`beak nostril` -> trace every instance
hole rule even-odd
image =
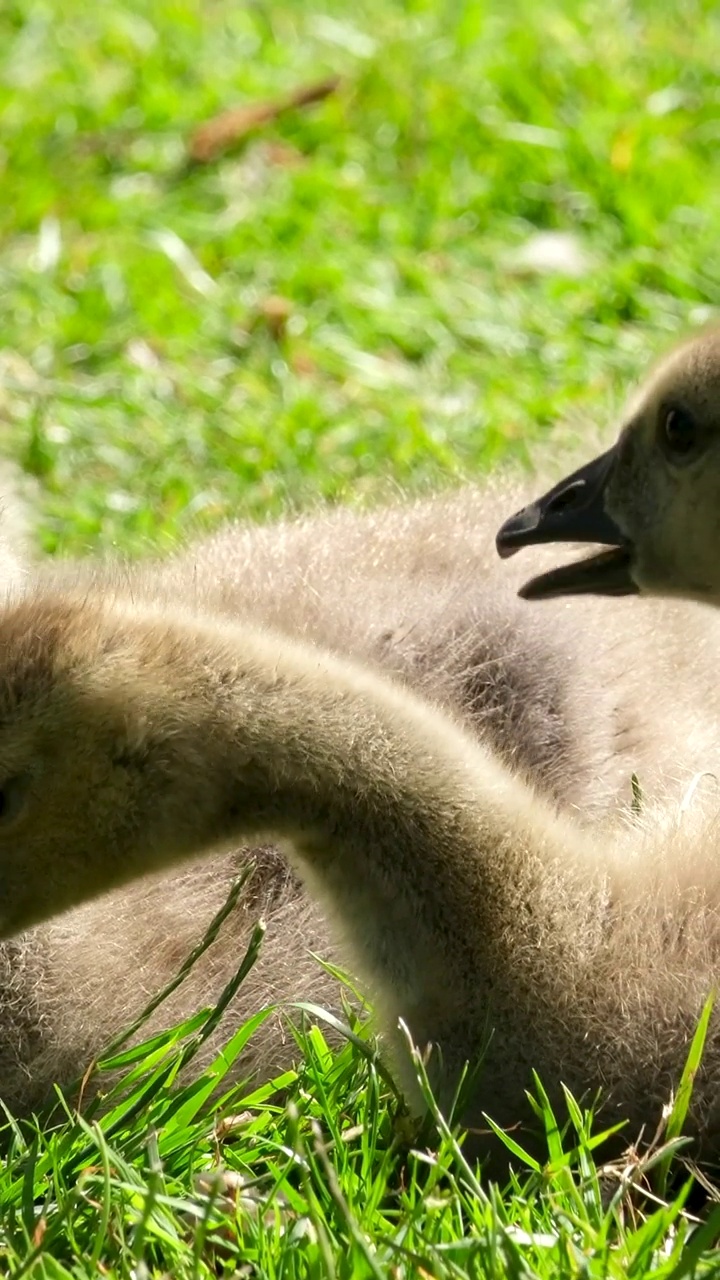
[[[572,507],[581,505],[583,497],[587,497],[587,485],[581,481],[569,485],[558,493],[547,506],[547,512],[554,514],[562,514]]]

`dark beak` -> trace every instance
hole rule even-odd
[[[507,558],[523,547],[545,543],[568,542],[589,542],[616,546],[623,542],[622,535],[604,509],[604,488],[615,458],[614,447],[560,482],[540,499],[524,508],[504,523],[496,537],[496,547],[501,558]]]
[[[546,543],[577,542],[597,543],[611,546],[613,550],[548,572],[528,582],[519,592],[524,598],[535,599],[572,594],[594,594],[615,595],[636,594],[638,590],[630,575],[631,547],[604,507],[605,486],[615,461],[617,451],[614,447],[558,484],[541,498],[523,509],[504,523],[497,535],[496,546],[500,556],[505,559],[524,547]]]

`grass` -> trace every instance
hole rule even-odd
[[[150,0],[89,5],[83,0],[7,0],[0,10],[0,283],[3,305],[0,388],[3,452],[35,479],[42,547],[60,555],[113,546],[135,552],[231,514],[262,516],[319,499],[363,501],[396,486],[438,486],[527,453],[559,421],[614,415],[628,381],[681,330],[712,315],[720,302],[718,166],[720,19],[713,2],[659,5],[648,0],[506,0],[503,5],[459,0],[276,0],[269,2]],[[479,1186],[451,1133],[434,1155],[404,1152],[387,1083],[356,1042],[331,1052],[319,1027],[305,1036],[303,1059],[285,1111],[260,1096],[229,1095],[218,1115],[202,1116],[199,1091],[173,1083],[177,1060],[203,1032],[201,1016],[140,1059],[125,1057],[129,1094],[105,1119],[40,1125],[34,1137],[9,1125],[7,1157],[0,1170],[0,1255],[7,1273],[37,1277],[268,1275],[313,1276],[683,1277],[717,1272],[717,1220],[694,1230],[681,1187],[665,1205],[619,1191],[609,1205],[601,1193],[585,1118],[569,1099],[569,1158],[548,1115],[549,1166],[527,1171],[502,1193]],[[284,116],[215,164],[187,166],[185,143],[195,126],[227,106],[269,98],[336,72],[344,78],[337,94],[310,110]],[[570,233],[579,255],[576,273],[540,272],[528,251],[539,232]],[[230,1172],[212,1202],[197,1179],[219,1164]]]
[[[467,1163],[457,1136],[437,1111],[419,1059],[418,1079],[440,1130],[440,1140],[427,1149],[411,1129],[362,1023],[349,1012],[348,1041],[339,1051],[330,1049],[318,1024],[297,1033],[300,1067],[248,1094],[237,1086],[223,1090],[223,1080],[264,1015],[259,1013],[240,1029],[198,1080],[182,1083],[177,1077],[207,1038],[257,952],[260,930],[217,1006],[131,1050],[116,1042],[102,1066],[123,1076],[106,1090],[101,1120],[87,1107],[81,1117],[61,1101],[59,1122],[18,1125],[8,1117],[0,1182],[0,1245],[6,1274],[16,1277],[198,1277],[231,1276],[431,1277],[616,1278],[629,1276],[667,1280],[717,1274],[720,1206],[700,1221],[686,1208],[693,1181],[686,1176],[669,1199],[664,1198],[668,1171],[684,1142],[679,1134],[688,1094],[682,1083],[668,1126],[669,1141],[624,1166],[596,1164],[605,1136],[567,1093],[567,1116],[555,1116],[540,1081],[536,1080],[535,1107],[547,1135],[548,1161],[542,1166],[506,1135],[519,1170],[502,1193]],[[709,1000],[688,1058],[687,1082],[697,1068],[713,1000]],[[220,1103],[211,1113],[205,1105],[211,1093],[221,1091]],[[226,912],[224,907],[205,935],[208,943]],[[276,1102],[277,1087],[284,1090],[284,1106]]]

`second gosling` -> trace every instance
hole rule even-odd
[[[574,594],[625,595],[644,594],[680,597],[720,605],[720,328],[686,341],[661,362],[629,403],[619,437],[609,450],[579,469],[504,523],[495,542],[502,558],[533,544],[563,542],[603,544],[610,549],[534,577],[519,590],[529,600]]]

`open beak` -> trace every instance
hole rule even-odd
[[[639,593],[630,575],[632,547],[604,508],[605,487],[616,457],[616,447],[609,450],[562,481],[541,498],[523,509],[504,523],[496,537],[497,552],[504,559],[524,547],[546,543],[583,542],[603,544],[613,549],[555,569],[530,580],[518,592],[525,599],[538,599],[575,594],[625,595]]]

